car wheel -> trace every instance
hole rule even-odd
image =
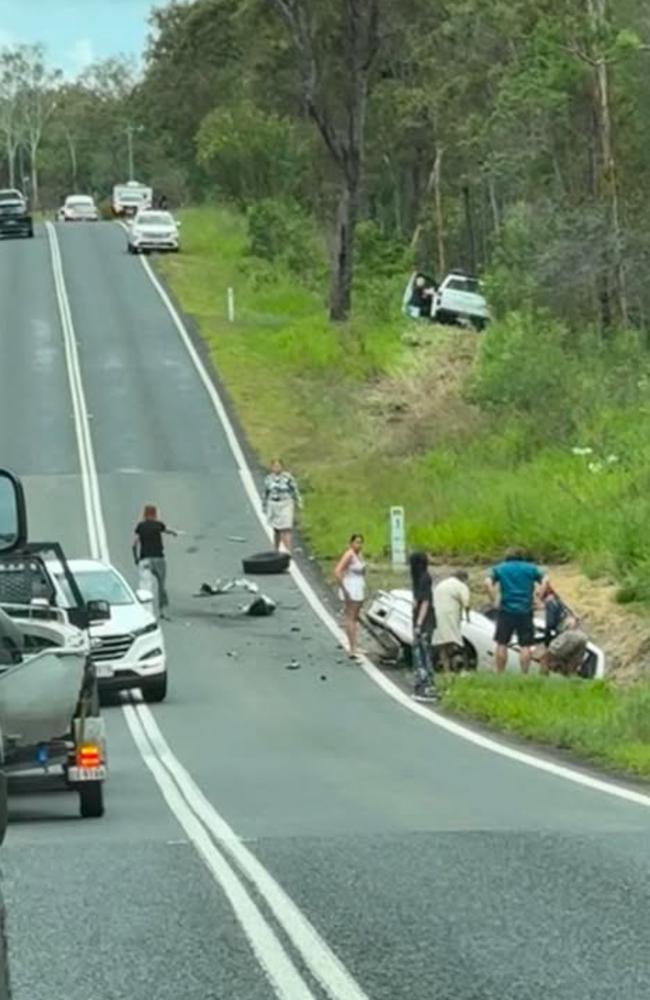
[[[135,254],[135,249],[133,245],[129,243],[127,246],[127,252],[132,255]]]
[[[30,228],[27,233],[27,237],[29,238],[33,238],[34,236],[34,232],[33,228]]]
[[[475,672],[478,668],[478,655],[476,650],[472,644],[466,639],[464,639],[464,649],[462,653],[459,651],[453,662],[453,668],[454,672],[458,672],[462,670]]]
[[[80,814],[82,818],[100,818],[104,813],[103,788],[103,782],[99,781],[92,781],[81,784],[79,788],[80,810]]]
[[[481,318],[474,318],[470,320],[472,326],[476,332],[483,332],[485,328],[486,324],[485,319]]]
[[[161,702],[166,698],[168,686],[167,675],[167,671],[165,673],[146,681],[141,684],[141,688],[143,699],[146,703],[157,703]]]
[[[279,574],[285,572],[289,566],[291,559],[291,555],[286,552],[268,551],[255,554],[247,558],[243,559],[242,564],[244,573],[255,575],[264,575]]]

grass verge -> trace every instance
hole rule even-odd
[[[575,753],[593,763],[650,780],[650,684],[646,683],[624,688],[602,681],[587,683],[581,680],[480,674],[475,676],[454,678],[445,685],[444,706],[456,714],[484,722],[504,732]]]

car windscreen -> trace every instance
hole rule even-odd
[[[476,293],[480,293],[479,283],[477,279],[458,277],[449,280],[446,287],[451,290],[455,290],[463,292]]]
[[[173,226],[173,218],[167,213],[147,213],[138,215],[136,221],[138,224],[164,226]]]
[[[112,605],[121,606],[134,604],[132,595],[118,576],[110,570],[90,570],[88,571],[75,571],[74,575],[84,599],[86,602],[101,600],[106,601]]]
[[[66,199],[66,205],[74,207],[93,207],[93,200],[89,197],[75,197]]]

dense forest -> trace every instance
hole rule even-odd
[[[228,198],[259,218],[271,241],[273,226],[296,231],[315,218],[326,236],[333,264],[329,306],[334,319],[348,314],[355,244],[383,261],[406,253],[439,277],[451,265],[492,275],[497,310],[533,303],[551,307],[568,323],[594,323],[605,333],[627,326],[645,328],[650,314],[650,292],[644,279],[650,246],[648,220],[650,3],[630,0],[403,0],[398,5],[384,0],[197,0],[163,6],[152,13],[150,38],[142,72],[121,59],[99,64],[71,82],[49,66],[43,50],[23,47],[1,53],[0,125],[5,147],[5,183],[27,176],[33,200],[51,208],[65,192],[80,188],[104,198],[127,171],[127,130],[134,140],[136,172],[177,203]]]

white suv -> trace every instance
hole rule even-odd
[[[127,248],[130,254],[152,251],[163,251],[178,252],[180,247],[179,240],[179,224],[169,212],[161,210],[140,209],[128,227]]]
[[[167,691],[166,653],[162,631],[153,611],[153,594],[140,589],[136,594],[125,579],[113,566],[97,560],[75,559],[69,561],[69,566],[85,601],[106,601],[110,606],[111,618],[91,625],[91,657],[95,661],[100,691],[140,688],[145,702],[159,702],[165,698]],[[62,569],[56,562],[48,562],[47,566],[56,590],[57,604],[64,608],[73,604]]]

